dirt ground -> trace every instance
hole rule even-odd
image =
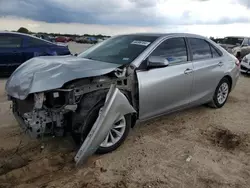
[[[176,188],[249,188],[250,182],[250,93],[250,77],[241,76],[236,88],[231,94],[225,106],[217,110],[202,106],[165,116],[136,126],[130,133],[129,137],[122,146],[110,154],[93,156],[81,168],[75,168],[73,158],[76,153],[76,149],[70,137],[64,138],[55,138],[40,140],[32,140],[20,130],[10,111],[10,104],[6,99],[4,92],[5,79],[0,80],[0,184],[0,188],[7,187],[31,188],[35,187],[46,188],[79,188],[83,187],[94,188],[102,187],[107,188],[134,188],[138,187],[153,188],[157,187]]]

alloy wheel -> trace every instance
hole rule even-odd
[[[110,147],[116,144],[122,137],[125,131],[126,127],[126,121],[125,116],[120,116],[115,122],[112,129],[110,130],[108,134],[104,140],[101,144],[100,146],[103,147]]]
[[[227,83],[224,82],[219,88],[217,95],[217,99],[219,104],[223,104],[226,100],[228,96],[229,91],[229,87]]]

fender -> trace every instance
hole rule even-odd
[[[136,113],[135,109],[133,108],[128,100],[124,94],[113,84],[112,84],[106,97],[105,103],[97,119],[89,133],[87,137],[78,151],[74,159],[76,163],[76,166],[78,166],[85,162],[87,158],[93,154],[98,148],[112,127],[112,126],[115,121],[119,116],[124,115],[131,113]]]

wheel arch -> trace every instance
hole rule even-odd
[[[102,89],[94,91],[85,94],[83,95],[78,107],[77,111],[79,112],[79,111],[83,110],[84,116],[87,117],[87,116],[92,109],[93,107],[93,105],[95,105],[100,102],[100,101],[105,100],[107,94],[109,90],[110,89]],[[131,105],[133,106],[132,103],[132,95],[131,91],[126,90],[122,89],[119,90],[126,96],[126,97]],[[137,118],[136,114],[132,114],[131,119],[131,127],[134,127],[135,123],[137,119]],[[86,107],[86,109],[82,109],[85,107]],[[88,108],[90,109],[87,109]]]
[[[233,81],[231,76],[230,75],[226,75],[221,79],[225,78],[228,79],[228,80],[230,84],[229,88],[230,86],[229,91],[230,92],[231,92]]]

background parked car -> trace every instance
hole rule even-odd
[[[55,42],[59,42],[63,43],[68,42],[68,39],[66,37],[60,36],[55,38]]]
[[[88,43],[93,44],[95,44],[99,41],[94,37],[87,37]]]
[[[16,68],[24,62],[36,56],[40,56],[61,55],[69,55],[70,53],[68,46],[64,46],[55,44],[48,41],[37,38],[30,35],[12,32],[0,32],[0,73],[3,74],[9,74],[13,72]]]
[[[241,62],[241,66],[240,69],[242,73],[246,73],[249,74],[250,72],[250,54],[247,55],[243,58]]]
[[[67,38],[67,42],[69,42],[74,41],[72,37],[67,37],[66,40]]]
[[[220,45],[239,59],[241,60],[243,57],[250,53],[250,38],[248,37],[238,37],[232,36],[234,37],[225,37],[222,41]]]
[[[93,39],[89,37],[79,37],[78,39],[77,37],[75,41],[78,43],[95,43],[96,42],[95,39]]]

